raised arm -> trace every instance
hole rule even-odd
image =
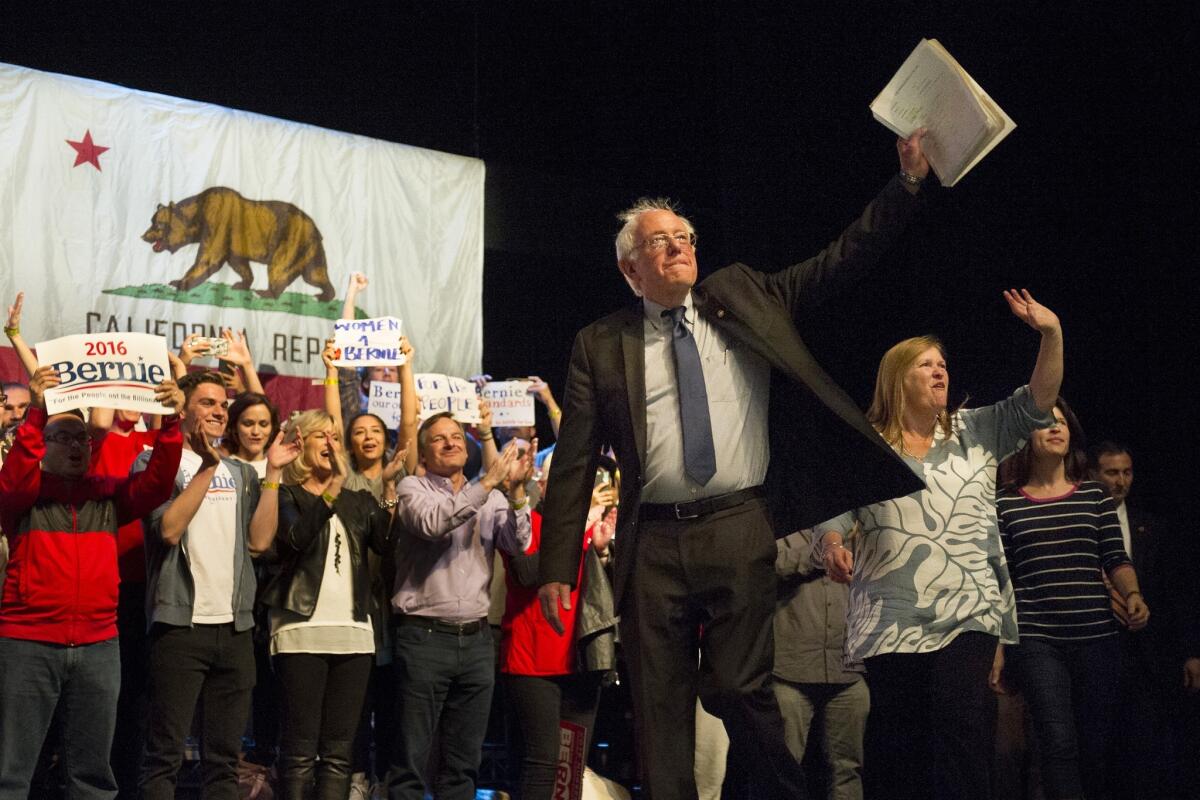
[[[561,422],[562,412],[548,384],[537,376],[530,376],[526,379],[531,382],[529,390],[545,407],[549,417],[552,430],[557,441]]]
[[[161,382],[156,389],[156,400],[174,410],[163,422],[146,469],[131,475],[122,485],[116,496],[118,521],[122,524],[144,517],[169,499],[172,492],[180,461],[182,449],[182,435],[179,428],[179,414],[184,405],[184,395],[173,380]]]
[[[1059,393],[1063,376],[1063,335],[1058,317],[1049,309],[1036,302],[1026,289],[1018,290],[1005,290],[1004,295],[1013,314],[1041,334],[1041,341],[1037,358],[1029,383],[1030,391],[1039,410],[1047,413],[1053,408]]]
[[[330,338],[325,340],[325,344],[321,356],[325,371],[323,382],[323,388],[324,410],[334,419],[334,428],[338,431],[344,431],[341,391],[340,370],[333,364],[334,354],[334,339]]]
[[[408,474],[414,474],[417,468],[418,458],[417,448],[411,445],[416,442],[419,422],[419,409],[420,403],[416,388],[413,362],[414,350],[408,338],[400,337],[400,349],[406,360],[399,368],[399,380],[401,388],[401,416],[398,434],[398,446],[405,449],[404,467]]]
[[[481,419],[476,428],[479,434],[481,448],[482,470],[486,473],[496,462],[499,455],[492,428],[492,414],[489,402],[481,396],[479,400],[479,410]]]
[[[32,378],[38,367],[37,359],[33,352],[23,338],[20,331],[20,324],[24,299],[23,292],[18,292],[13,304],[9,307],[5,333],[8,338],[28,376]]]
[[[280,431],[266,453],[267,461],[266,476],[263,480],[260,495],[251,520],[249,534],[249,549],[252,555],[257,556],[270,548],[278,529],[279,487],[283,469],[300,455],[302,447],[298,437],[290,441],[284,441],[284,432]]]
[[[901,235],[914,215],[923,205],[921,186],[930,169],[921,146],[925,132],[922,128],[908,138],[896,141],[901,170],[868,205],[861,215],[844,230],[840,236],[815,256],[778,272],[763,276],[766,288],[797,317],[869,274],[882,256]]]
[[[240,369],[244,382],[246,391],[261,394],[265,393],[260,379],[255,367],[250,349],[244,331],[235,334],[232,329],[226,328],[221,330],[221,337],[229,343],[227,354],[216,357],[221,361]]]
[[[168,546],[178,545],[181,539],[204,500],[213,477],[220,462],[220,456],[202,431],[196,430],[189,435],[188,443],[191,448],[201,459],[201,463],[197,471],[188,484],[169,504],[163,513],[159,527],[161,540]]]
[[[35,369],[29,384],[31,403],[25,420],[17,429],[13,445],[0,469],[0,510],[5,518],[13,522],[26,512],[36,501],[40,491],[41,468],[40,463],[45,454],[43,432],[47,418],[44,402],[44,391],[59,384],[60,380],[53,367],[46,366]]]
[[[367,278],[362,272],[352,272],[348,280],[346,293],[340,318],[344,320],[352,320],[356,318],[356,301],[358,294],[366,289],[369,283]]]

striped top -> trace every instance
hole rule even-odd
[[[1000,532],[1014,585],[1020,636],[1065,641],[1077,641],[1113,636],[1117,632],[1102,571],[1110,572],[1120,565],[1130,563],[1123,546],[1121,529],[1112,499],[1100,484],[1086,480],[1061,497],[1033,498],[1021,491],[1003,490],[997,499]]]

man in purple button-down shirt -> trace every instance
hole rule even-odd
[[[524,485],[532,473],[534,447],[521,452],[513,441],[477,484],[468,483],[463,471],[468,455],[463,427],[446,412],[425,420],[418,432],[418,447],[426,475],[405,477],[398,486],[396,564],[394,608],[398,732],[387,778],[389,798],[420,800],[428,789],[438,800],[469,800],[475,796],[475,783],[489,713],[494,677],[494,655],[490,629],[486,623],[494,548],[521,554],[531,542],[530,508]],[[431,776],[426,774],[434,730],[439,731],[440,762]]]

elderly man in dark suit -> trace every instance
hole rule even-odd
[[[698,285],[694,228],[665,201],[642,200],[621,217],[626,223],[617,237],[618,267],[641,301],[582,329],[575,341],[568,374],[562,423],[544,508],[541,550],[541,604],[552,626],[567,603],[581,555],[581,538],[601,447],[612,446],[622,474],[614,588],[631,680],[644,786],[654,800],[696,797],[693,773],[693,715],[696,696],[724,721],[732,736],[745,736],[763,756],[769,790],[792,798],[804,796],[799,767],[786,749],[781,716],[772,692],[775,535],[767,495],[782,533],[810,525],[847,509],[921,489],[920,482],[873,430],[852,400],[824,372],[798,335],[794,323],[836,290],[867,274],[921,205],[921,184],[930,169],[921,147],[923,131],[897,143],[901,171],[837,240],[815,257],[771,275],[737,264],[722,269]]]

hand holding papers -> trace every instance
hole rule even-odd
[[[930,131],[922,142],[925,155],[944,186],[953,186],[993,148],[1017,126],[937,41],[923,39],[905,61],[899,70],[870,106],[875,118],[902,138],[907,138],[916,130],[923,127]]]

